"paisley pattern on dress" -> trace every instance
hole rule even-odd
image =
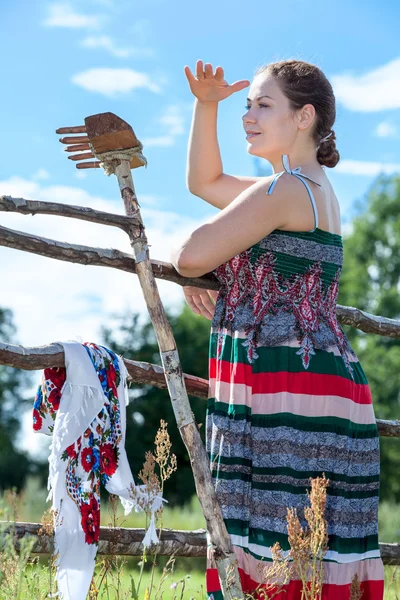
[[[341,270],[341,266],[337,267],[335,274],[329,285],[325,284],[322,278],[324,268],[322,259],[316,260],[306,267],[303,272],[296,272],[287,277],[276,267],[277,258],[273,250],[262,251],[259,243],[235,256],[215,269],[213,273],[222,284],[216,306],[212,326],[219,329],[217,350],[220,357],[224,331],[245,330],[246,338],[242,345],[247,348],[247,357],[250,364],[258,357],[256,348],[258,343],[262,345],[275,345],[274,335],[267,337],[263,328],[266,318],[270,316],[275,319],[276,324],[285,322],[286,340],[295,335],[300,342],[298,353],[302,358],[304,368],[308,369],[315,348],[325,348],[333,343],[337,344],[347,368],[353,377],[353,371],[347,353],[355,355],[336,317],[336,308]],[[325,326],[321,336],[321,324]],[[280,332],[280,340],[285,339]],[[276,320],[281,315],[281,321]],[[293,317],[290,321],[287,316]]]

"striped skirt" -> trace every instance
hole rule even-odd
[[[253,593],[255,599],[263,598],[262,587],[272,596],[275,588],[263,578],[262,570],[272,562],[271,547],[278,541],[286,557],[290,548],[287,532],[287,507],[295,507],[303,529],[308,528],[303,509],[311,505],[306,491],[311,489],[309,478],[325,476],[329,481],[326,498],[325,518],[327,522],[328,548],[323,560],[323,600],[347,600],[350,596],[351,581],[357,572],[363,600],[382,600],[384,591],[384,570],[378,543],[378,516],[380,461],[379,439],[369,384],[360,363],[349,356],[355,373],[353,381],[336,346],[323,350],[316,349],[307,370],[303,368],[297,339],[282,346],[257,348],[258,358],[250,365],[242,342],[247,338],[244,332],[223,330],[222,354],[217,358],[217,330],[211,329],[209,352],[209,388],[206,419],[206,447],[216,493],[237,559],[243,592]],[[209,536],[207,531],[208,550],[206,576],[207,598],[223,600],[216,565],[212,556]],[[273,600],[301,600],[302,582],[298,579],[291,579]]]

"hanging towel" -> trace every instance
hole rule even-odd
[[[122,358],[109,349],[93,343],[59,342],[63,347],[65,355],[65,368],[48,368],[44,370],[35,398],[33,410],[33,431],[53,436],[50,446],[48,489],[47,501],[51,500],[54,512],[54,537],[58,588],[59,594],[63,600],[86,600],[94,570],[100,530],[100,482],[111,493],[119,496],[126,515],[134,508],[136,512],[144,509],[151,512],[150,525],[143,540],[144,547],[158,542],[154,514],[166,500],[161,497],[161,492],[150,492],[145,485],[135,485],[125,450],[126,406],[129,402],[126,380],[128,374]]]

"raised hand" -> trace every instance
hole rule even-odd
[[[218,66],[214,74],[212,65],[206,62],[204,70],[202,60],[196,61],[196,75],[195,77],[187,65],[183,68],[189,83],[190,88],[194,96],[202,103],[214,102],[218,102],[243,89],[250,85],[250,81],[246,80],[239,80],[230,85],[224,78],[224,72],[222,67]]]

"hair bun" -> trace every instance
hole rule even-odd
[[[317,159],[320,165],[332,168],[336,166],[340,159],[339,153],[336,147],[336,136],[335,131],[331,129],[330,133],[320,140],[317,153]]]

